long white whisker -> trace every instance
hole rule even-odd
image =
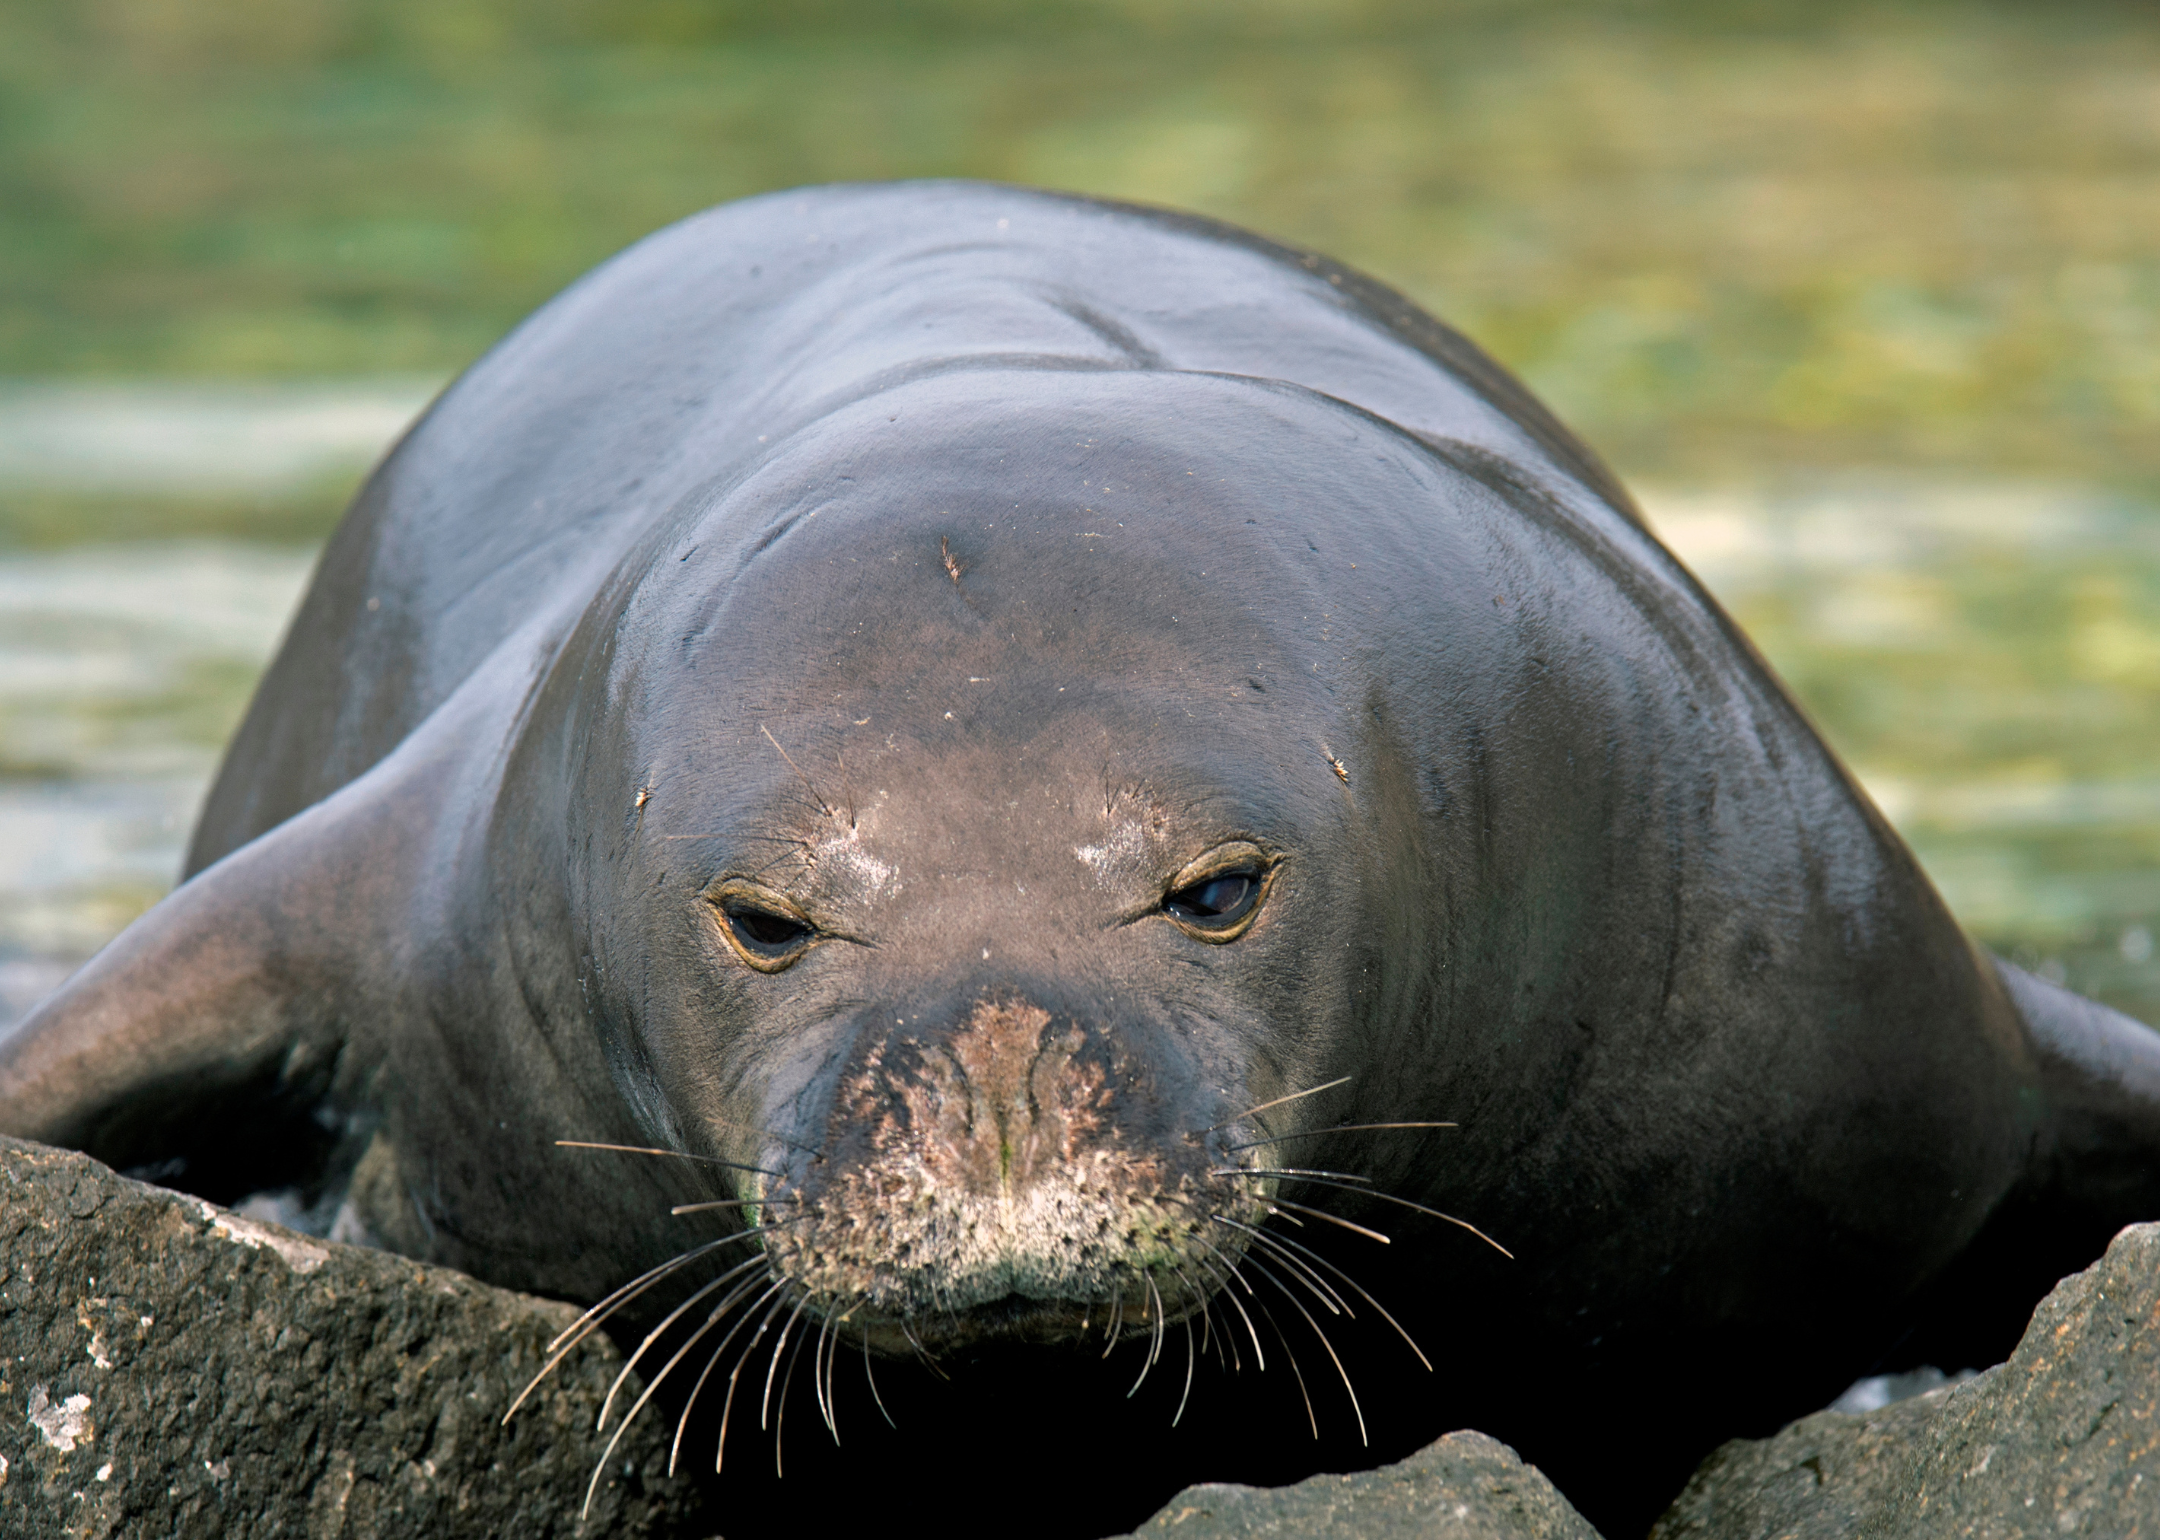
[[[722,1473],[726,1437],[732,1410],[732,1399],[743,1367],[768,1328],[771,1320],[785,1304],[784,1292],[787,1286],[787,1280],[776,1280],[771,1288],[750,1307],[753,1312],[769,1298],[774,1301],[761,1318],[756,1329],[746,1341],[739,1353],[729,1377],[716,1449],[715,1475]]]
[[[1318,1208],[1295,1203],[1279,1197],[1272,1197],[1266,1200],[1271,1206],[1303,1214],[1336,1225],[1382,1244],[1392,1244],[1391,1239],[1388,1235]]]
[[[638,1363],[655,1342],[694,1306],[744,1272],[763,1263],[764,1257],[752,1257],[728,1270],[694,1292],[657,1324],[626,1361],[612,1383],[603,1401],[595,1427],[596,1432],[605,1431],[606,1421],[616,1395],[634,1371]]]
[[[1458,1217],[1375,1188],[1355,1186],[1310,1173],[1297,1173],[1298,1179],[1324,1186],[1338,1187],[1402,1206],[1444,1221],[1467,1231],[1510,1260],[1514,1260],[1513,1253],[1473,1224]],[[1282,1200],[1270,1199],[1274,1203]]]
[[[557,1147],[649,1155],[681,1159],[779,1178],[783,1177],[784,1173],[759,1166],[659,1147],[639,1147],[618,1144],[571,1140],[556,1140]]]
[[[599,1328],[615,1311],[667,1275],[733,1239],[729,1237],[693,1249],[663,1263],[618,1289],[588,1310],[547,1344],[544,1350],[549,1356],[532,1379],[513,1401],[501,1420],[504,1426],[542,1383],[586,1337]]]
[[[794,1349],[789,1353],[787,1367],[781,1379],[780,1396],[774,1420],[774,1445],[776,1478],[784,1479],[783,1453],[784,1449],[784,1417],[793,1375],[803,1343],[811,1338],[806,1328],[796,1340]],[[784,1332],[782,1339],[775,1344],[774,1353],[776,1360],[785,1341]],[[805,1304],[811,1297],[805,1294]]]
[[[1194,1131],[1193,1137],[1198,1137],[1219,1130],[1260,1112],[1329,1090],[1348,1083],[1354,1077],[1346,1075],[1336,1080],[1259,1104],[1207,1128]]]
[[[1296,1295],[1263,1263],[1256,1258],[1248,1256],[1255,1266],[1285,1297],[1306,1321],[1319,1339],[1333,1362],[1350,1398],[1360,1431],[1361,1445],[1370,1446],[1360,1404],[1348,1374],[1327,1335]]]
[[[1299,1258],[1277,1244],[1275,1238],[1255,1228],[1216,1214],[1211,1217],[1249,1235],[1254,1244],[1267,1247],[1309,1291],[1314,1292],[1331,1312],[1355,1319],[1354,1310],[1324,1280]]]
[[[828,1388],[824,1369],[827,1345],[831,1339],[834,1319],[829,1313],[824,1313],[822,1319],[813,1360],[813,1387],[822,1417],[837,1446],[840,1442],[828,1394]]]
[[[1155,1287],[1151,1274],[1143,1273],[1143,1280],[1147,1285],[1150,1297],[1153,1321],[1153,1334],[1139,1375],[1128,1392],[1127,1399],[1135,1395],[1154,1365],[1161,1340],[1162,1330],[1162,1311],[1159,1293]]]
[[[1223,1147],[1223,1153],[1234,1153],[1288,1140],[1342,1132],[1423,1129],[1452,1129],[1460,1127],[1456,1122],[1391,1122],[1328,1126],[1291,1132]]]
[[[1106,1361],[1118,1342],[1118,1329],[1122,1321],[1123,1298],[1121,1289],[1114,1299],[1113,1311],[1106,1329],[1106,1345],[1102,1356]]]
[[[871,1363],[871,1357],[867,1331],[862,1340],[863,1365],[867,1382],[872,1392],[874,1402],[890,1427],[897,1429],[897,1425],[886,1408],[875,1381]]]
[[[1402,1337],[1429,1372],[1435,1372],[1434,1367],[1417,1342],[1386,1308],[1348,1273],[1317,1251],[1289,1237],[1278,1234],[1273,1237],[1280,1244],[1294,1247],[1320,1265],[1326,1267],[1363,1298]]]
[[[1258,1372],[1266,1371],[1264,1351],[1250,1316],[1230,1285],[1228,1279],[1218,1278],[1220,1295],[1228,1300],[1247,1326],[1249,1337],[1255,1349]],[[1222,1262],[1241,1286],[1251,1293],[1250,1285],[1236,1275],[1235,1266],[1221,1251],[1203,1239],[1201,1243]]]
[[[1361,1184],[1370,1182],[1371,1178],[1359,1174],[1338,1172],[1321,1169],[1236,1167],[1212,1168],[1208,1174],[1215,1177],[1242,1177],[1337,1178],[1345,1182]]]
[[[1319,1437],[1316,1414],[1302,1372],[1288,1338],[1264,1302],[1256,1298],[1255,1303],[1270,1322],[1285,1350],[1284,1354],[1296,1379],[1307,1413],[1312,1436],[1317,1443]]]
[[[682,1360],[723,1317],[729,1305],[725,1303],[710,1314],[706,1320],[672,1356],[632,1404],[596,1464],[581,1512],[580,1523],[587,1516],[601,1477],[618,1444],[640,1412]],[[671,1450],[670,1473],[672,1474],[674,1457]],[[601,1427],[605,1425],[605,1411],[603,1407]],[[678,1426],[677,1443],[681,1440]],[[684,1419],[689,1414],[686,1405]]]
[[[806,1292],[789,1315],[780,1335],[776,1340],[761,1401],[760,1424],[761,1431],[768,1427],[767,1414],[770,1408],[771,1394],[778,1367],[780,1354],[793,1330],[795,1324],[809,1304],[811,1296]]]
[[[1196,1357],[1191,1318],[1188,1314],[1183,1321],[1188,1347],[1188,1364],[1181,1397],[1171,1425],[1175,1429],[1179,1424],[1188,1400],[1193,1379]]]
[[[715,1347],[683,1407],[671,1446],[668,1473],[673,1477],[690,1415],[705,1384],[728,1342],[743,1323],[739,1320]],[[766,1280],[752,1279],[738,1285],[713,1311],[699,1334],[717,1324],[746,1297],[757,1289]]]

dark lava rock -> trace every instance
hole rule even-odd
[[[1835,1540],[1863,1536],[2005,1540],[2073,1535],[2142,1540],[2160,1537],[2160,1223],[2122,1230],[2098,1264],[2066,1280],[2042,1301],[2012,1358],[1972,1379],[1864,1414],[1820,1413],[1800,1420],[1767,1441],[1729,1443],[1710,1457],[1653,1531],[1653,1540]]]
[[[326,1243],[119,1176],[83,1156],[0,1137],[0,1533],[12,1538],[285,1536],[337,1540],[365,1537],[701,1535],[692,1483],[666,1478],[668,1426],[642,1418],[613,1454],[582,1528],[578,1510],[605,1442],[593,1433],[599,1404],[622,1361],[603,1335],[576,1350],[505,1428],[501,1417],[544,1360],[543,1348],[578,1312],[384,1253]]]
[[[1452,1432],[1401,1463],[1353,1475],[1319,1475],[1282,1489],[1208,1483],[1184,1489],[1138,1531],[1135,1540],[1226,1540],[1230,1537],[1295,1537],[1299,1540],[1421,1540],[1442,1535],[1451,1540],[1598,1540],[1597,1533],[1534,1466],[1527,1465],[1508,1447],[1482,1433]]]

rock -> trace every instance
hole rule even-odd
[[[120,1176],[83,1156],[0,1137],[0,1534],[17,1537],[286,1535],[314,1539],[698,1535],[694,1483],[665,1476],[671,1428],[651,1416],[637,1422],[609,1463],[582,1531],[578,1512],[604,1442],[592,1431],[600,1402],[622,1361],[604,1335],[588,1339],[503,1428],[503,1412],[544,1361],[543,1345],[578,1315],[574,1308],[490,1288],[461,1275],[372,1250],[323,1242]]]
[[[2160,1538],[2160,1223],[2124,1229],[2095,1266],[2066,1280],[2044,1299],[2010,1360],[1972,1379],[1861,1415],[1826,1412],[1803,1418],[1767,1441],[1734,1441],[1713,1454],[1654,1528],[1652,1540],[1829,1540],[1865,1536],[1990,1540],[2087,1535],[2126,1540]]]
[[[1597,1533],[1534,1466],[1526,1465],[1509,1447],[1479,1432],[1452,1432],[1402,1462],[1366,1473],[1315,1476],[1283,1489],[1207,1483],[1186,1488],[1137,1531],[1133,1540],[1226,1540],[1230,1537],[1274,1536],[1302,1540],[1422,1540],[1439,1535],[1452,1540],[1598,1540]]]

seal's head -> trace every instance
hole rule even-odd
[[[994,1335],[1041,1340],[1159,1330],[1223,1287],[1268,1208],[1283,1147],[1313,1105],[1295,1094],[1342,1076],[1369,1012],[1393,862],[1314,860],[1315,851],[1371,842],[1345,756],[1363,700],[1338,698],[1338,662],[1358,646],[1364,615],[1320,597],[1315,568],[1385,558],[1405,522],[1387,509],[1417,451],[1393,432],[1307,393],[1192,376],[1065,377],[1047,397],[1037,373],[1022,403],[1002,398],[998,377],[888,393],[779,444],[753,474],[706,497],[626,570],[566,663],[585,681],[556,750],[574,761],[563,816],[587,891],[569,894],[589,998],[620,1087],[653,1142],[725,1158],[713,1197],[759,1222],[775,1277],[874,1346],[902,1352]],[[1317,500],[1374,523],[1356,549],[1320,549],[1297,509]]]

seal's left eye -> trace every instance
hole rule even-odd
[[[1243,920],[1257,901],[1262,885],[1258,872],[1234,871],[1213,876],[1171,892],[1164,901],[1164,910],[1188,926],[1207,931],[1228,930]]]

